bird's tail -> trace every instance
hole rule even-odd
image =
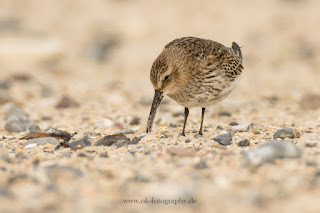
[[[242,54],[240,46],[235,42],[232,43],[232,48],[239,56],[242,61]]]

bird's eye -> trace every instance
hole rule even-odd
[[[168,80],[169,79],[169,75],[165,76],[164,80]]]

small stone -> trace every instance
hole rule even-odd
[[[317,143],[315,142],[311,143],[306,143],[305,146],[306,147],[312,148],[317,146]]]
[[[175,114],[174,112],[172,116],[175,117],[180,117],[184,116],[184,113],[182,112],[175,112]]]
[[[232,135],[229,131],[228,133],[219,135],[217,137],[213,138],[213,140],[218,142],[219,144],[223,145],[227,146],[225,145],[230,145],[232,141]]]
[[[94,124],[94,128],[103,129],[107,128],[111,128],[114,124],[115,123],[111,120],[107,118],[103,118],[99,120]]]
[[[6,122],[5,127],[6,130],[10,132],[21,132],[28,131],[28,133],[31,133],[36,132],[40,130],[40,128],[39,126],[35,124],[27,118],[27,119],[16,117],[18,116],[12,115],[14,116],[10,116]]]
[[[222,126],[218,125],[217,128],[219,130],[223,130],[224,128]]]
[[[61,139],[67,138],[71,138],[71,134],[65,131],[60,130],[55,128],[50,127],[46,129],[46,131],[45,129],[43,133],[46,134],[50,135],[52,137],[63,138]]]
[[[91,144],[87,136],[84,136],[84,137],[78,140],[74,141],[70,143],[69,142],[69,146],[72,150],[73,148],[76,149],[76,147],[80,149],[81,149],[87,146],[91,146]],[[80,147],[82,148],[79,148]]]
[[[247,139],[243,139],[245,140],[242,140],[238,142],[238,146],[242,147],[247,146],[251,145],[250,144],[250,141]]]
[[[198,170],[203,169],[209,168],[208,167],[208,166],[206,162],[205,161],[201,161],[195,164],[195,169],[200,169]]]
[[[6,188],[5,188],[2,186],[0,186],[0,197],[5,198],[9,198],[13,196],[11,192]]]
[[[81,105],[76,101],[70,97],[66,95],[64,95],[58,102],[56,105],[57,110],[58,109],[68,108],[77,107]]]
[[[40,127],[36,124],[32,122],[29,124],[28,123],[26,129],[27,127],[27,133],[35,133],[40,131]]]
[[[292,138],[290,139],[296,138],[300,138],[300,132],[298,130],[291,128],[285,128],[278,130],[273,136],[274,139],[281,138],[281,139],[288,138]]]
[[[192,141],[190,139],[186,139],[185,142],[186,143],[190,143]]]
[[[5,129],[10,132],[22,132],[26,131],[29,133],[31,133],[36,132],[40,130],[40,127],[30,120],[24,111],[19,107],[13,104],[9,104],[5,107],[7,107],[7,111],[6,115],[7,119],[5,126]]]
[[[11,81],[9,80],[3,80],[1,81],[0,82],[0,89],[9,89],[11,85]]]
[[[130,142],[130,139],[126,136],[122,134],[118,135],[111,135],[105,136],[99,140],[95,143],[95,146],[110,146],[114,144],[117,145],[118,148],[125,144]]]
[[[22,119],[27,120],[28,118],[28,117],[24,111],[19,107],[14,104],[9,104],[5,107],[7,108],[6,117],[6,118],[10,118],[11,116],[15,116]]]
[[[145,135],[139,137],[135,137],[128,143],[131,144],[138,144],[143,137],[145,137]]]
[[[232,114],[228,111],[221,110],[223,111],[219,111],[218,114],[220,116],[226,116],[230,117]]]
[[[173,156],[184,157],[194,157],[196,153],[196,151],[192,148],[179,148],[171,147],[167,149],[167,152]]]
[[[100,157],[104,158],[108,158],[109,156],[107,151],[102,153],[101,152]]]
[[[231,131],[236,132],[243,132],[252,130],[256,125],[256,124],[249,122],[251,123],[247,123],[234,126],[231,127]]]
[[[136,117],[133,117],[129,124],[132,125],[139,125],[140,123],[141,118],[140,120],[140,118],[135,116]]]
[[[119,131],[118,134],[133,134],[136,132],[134,130],[130,129],[123,129]]]
[[[229,123],[229,126],[235,126],[239,125],[237,122],[233,121]]]
[[[37,138],[28,140],[23,146],[26,147],[31,144],[42,145],[50,144],[55,145],[57,145],[59,142],[60,141],[55,138],[51,137],[45,137],[41,138]]]
[[[258,167],[262,165],[267,162],[271,162],[278,158],[296,158],[301,156],[301,151],[295,144],[285,141],[281,141],[281,142],[273,140],[270,141],[262,144],[256,148],[245,152],[244,157],[247,161],[249,163],[254,166]]]

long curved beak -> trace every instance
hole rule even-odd
[[[155,90],[155,92],[151,108],[147,123],[147,126],[146,133],[151,133],[153,122],[158,108],[164,96],[163,97],[163,93],[158,90]]]

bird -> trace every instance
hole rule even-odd
[[[153,63],[150,72],[150,79],[155,91],[148,119],[146,132],[151,133],[153,122],[158,108],[164,96],[169,97],[185,108],[184,113],[184,123],[181,135],[185,135],[185,131],[190,108],[197,107],[201,107],[202,110],[199,134],[203,136],[203,123],[206,108],[219,102],[226,98],[234,89],[238,83],[244,68],[242,64],[243,59],[240,46],[236,42],[232,42],[232,47],[227,47],[222,44],[212,40],[194,37],[183,37],[174,40],[168,43]]]

